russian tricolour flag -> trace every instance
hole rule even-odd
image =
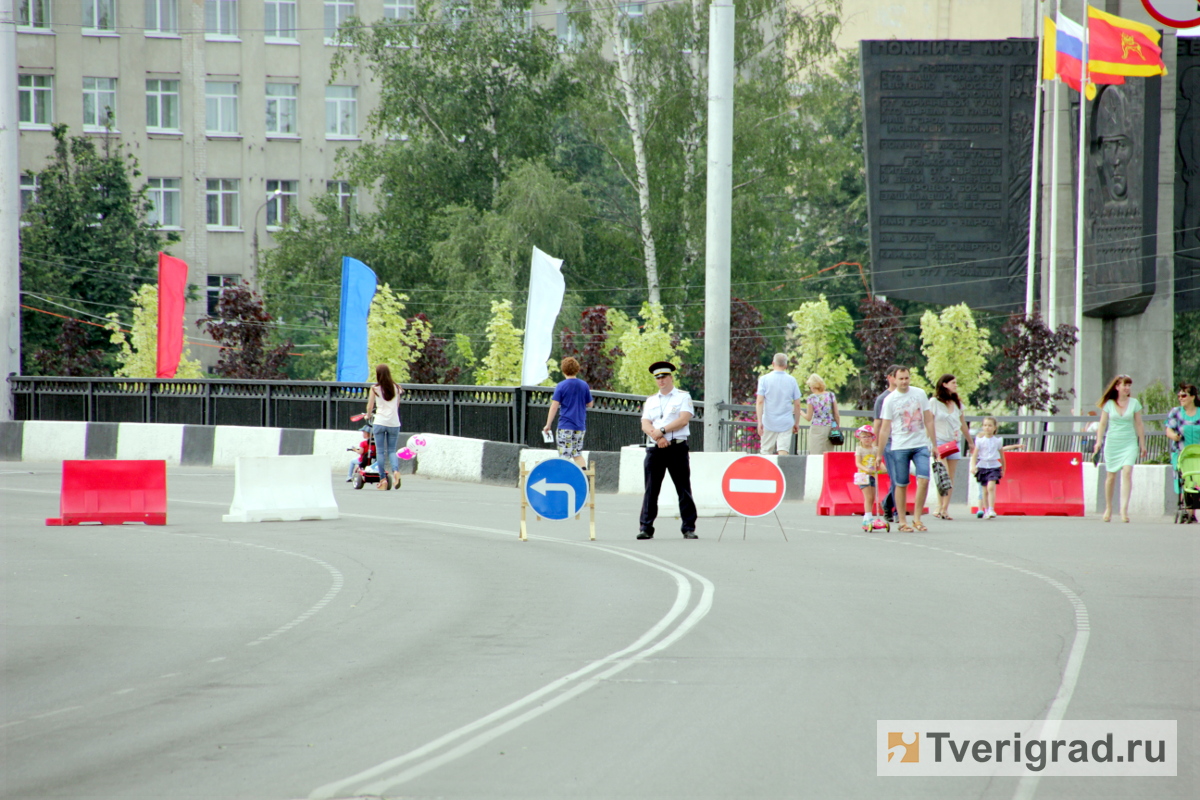
[[[1077,91],[1081,90],[1085,54],[1084,49],[1084,34],[1082,26],[1058,12],[1056,22],[1055,47],[1055,71],[1062,81]]]

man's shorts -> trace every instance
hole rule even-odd
[[[579,456],[583,448],[585,431],[570,430],[560,428],[557,430],[556,441],[559,455],[563,457],[572,458]]]
[[[1000,483],[1002,472],[1000,468],[981,468],[976,469],[976,480],[981,486],[985,486],[990,482]]]
[[[894,486],[905,487],[910,484],[910,460],[912,464],[912,471],[918,479],[928,480],[930,476],[930,451],[928,445],[916,448],[892,450],[892,461],[889,465],[890,476]]]
[[[761,437],[760,454],[765,455],[774,455],[781,450],[790,454],[792,450],[792,440],[793,434],[790,430],[783,432],[777,432],[769,431],[764,429]]]

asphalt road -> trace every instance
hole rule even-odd
[[[1183,798],[1200,797],[1200,527],[1155,520],[1104,524],[1095,519],[932,520],[927,534],[862,534],[854,518],[817,518],[812,504],[784,503],[777,518],[725,521],[701,519],[698,542],[682,540],[673,521],[661,520],[655,541],[635,542],[639,497],[599,495],[596,543],[588,541],[587,522],[531,522],[529,542],[518,541],[518,491],[412,478],[396,493],[334,485],[343,518],[330,522],[222,524],[234,491],[231,471],[170,469],[168,526],[44,527],[43,518],[57,515],[58,465],[10,464],[1,469],[0,797],[18,799],[455,797],[460,798]],[[877,719],[1039,719],[1050,712],[1072,719],[1178,719],[1179,775],[1173,778],[877,778]]]

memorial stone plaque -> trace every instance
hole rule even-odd
[[[874,291],[888,296],[940,304],[966,303],[975,308],[1009,311],[1024,307],[1037,46],[1034,39],[1003,40],[861,41],[867,181]]]
[[[1089,103],[1087,118],[1088,134],[1085,217],[1084,288],[1084,312],[1087,316],[1109,318],[1137,315],[1145,310],[1156,290],[1158,164],[1161,84],[1160,78],[1128,78],[1123,85],[1100,86],[1096,99]],[[1078,141],[1077,124],[1073,139]]]
[[[1174,228],[1175,268],[1174,311],[1179,312],[1200,310],[1200,38],[1177,39],[1177,81]]]

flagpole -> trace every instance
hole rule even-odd
[[[1085,187],[1087,139],[1086,130],[1086,115],[1087,103],[1086,90],[1088,83],[1088,34],[1087,3],[1084,7],[1083,42],[1083,55],[1081,71],[1078,152],[1078,161],[1075,257],[1075,326],[1077,330],[1077,340],[1074,356],[1074,384],[1076,415],[1082,417],[1083,365],[1083,338],[1082,333],[1083,309],[1084,249],[1085,217]]]
[[[1048,295],[1046,303],[1046,315],[1047,325],[1052,332],[1056,329],[1057,319],[1058,217],[1059,193],[1059,139],[1060,91],[1057,82],[1051,81],[1049,90],[1053,92],[1051,140],[1051,184],[1049,216],[1050,220],[1049,240]]]
[[[1043,26],[1041,22],[1045,9],[1045,0],[1041,0],[1037,7],[1040,9],[1035,26],[1038,42],[1035,72],[1036,80],[1031,169],[1030,202],[1025,305],[1025,315],[1027,319],[1032,317],[1034,305],[1034,294],[1037,210],[1038,204],[1040,142],[1043,84],[1042,78],[1044,37],[1042,33]]]

